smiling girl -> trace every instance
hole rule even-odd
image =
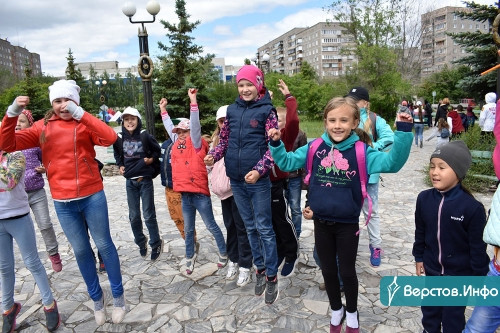
[[[330,332],[340,332],[345,318],[346,322],[346,332],[352,333],[359,332],[359,315],[357,311],[358,283],[355,267],[359,237],[359,217],[363,203],[360,172],[357,161],[355,143],[361,140],[364,144],[367,174],[399,171],[408,158],[413,137],[412,132],[395,131],[394,136],[394,145],[388,153],[372,148],[368,134],[358,127],[360,120],[360,111],[355,100],[349,97],[343,98],[338,97],[329,101],[324,110],[324,121],[325,131],[321,137],[322,141],[313,153],[309,185],[309,207],[304,208],[304,217],[314,219],[315,241],[332,313],[330,323]],[[305,167],[311,144],[299,148],[294,152],[286,152],[278,130],[272,129],[268,133],[272,139],[270,146],[272,157],[281,170],[290,171]],[[401,114],[397,122],[397,128],[411,131],[411,126],[405,126],[402,122],[411,122],[411,116]],[[346,301],[345,309],[342,303],[338,270],[343,281]],[[338,256],[338,267],[336,257]]]

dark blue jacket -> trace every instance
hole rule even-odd
[[[162,185],[171,189],[173,189],[172,177],[171,156],[172,145],[173,143],[169,137],[161,146],[161,158],[160,156],[161,166],[160,173]]]
[[[257,163],[264,155],[268,149],[265,132],[266,122],[271,112],[275,112],[268,93],[266,93],[262,98],[256,101],[246,102],[238,97],[234,103],[230,105],[227,110],[226,121],[228,121],[230,132],[228,142],[228,147],[225,155],[226,173],[229,178],[240,181],[244,180],[245,175],[252,170]],[[261,177],[267,177],[267,174]]]
[[[489,258],[486,252],[486,244],[483,240],[483,232],[486,222],[486,216],[484,206],[462,189],[461,183],[446,192],[441,192],[433,188],[422,192],[418,195],[415,213],[415,241],[413,247],[413,254],[416,262],[423,262],[425,270],[427,275],[441,275],[463,276],[472,275],[477,276],[486,275],[488,271]]]

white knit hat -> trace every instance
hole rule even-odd
[[[79,97],[80,88],[74,80],[60,80],[53,83],[53,85],[49,86],[49,97],[51,105],[53,101],[58,98],[67,98],[73,101],[78,105],[80,104],[80,95]]]
[[[221,106],[217,111],[216,116],[216,121],[217,121],[221,118],[225,118],[226,116],[228,105],[223,105],[225,106]]]
[[[141,119],[141,116],[138,110],[134,108],[130,107],[128,107],[123,111],[122,116],[123,119],[123,116],[128,114],[129,115],[135,116]]]

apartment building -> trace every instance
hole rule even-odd
[[[82,75],[86,80],[90,79],[90,69],[92,68],[95,72],[97,77],[101,77],[105,72],[108,74],[110,79],[115,79],[116,75],[119,73],[122,78],[126,76],[129,70],[135,77],[139,77],[137,66],[133,66],[124,68],[119,68],[119,61],[98,61],[96,62],[83,62],[75,63],[75,66],[81,71]]]
[[[258,48],[256,56],[253,60],[258,66],[266,72],[272,71],[282,73],[288,75],[292,75],[299,72],[303,61],[307,61],[313,67],[320,78],[337,77],[345,74],[356,60],[355,56],[349,55],[341,54],[341,50],[350,46],[353,42],[352,36],[348,35],[338,22],[320,22],[311,27],[305,28],[295,28],[272,40],[266,44]]]
[[[421,74],[423,78],[435,72],[441,71],[445,65],[452,66],[452,62],[461,58],[467,55],[466,51],[453,41],[451,37],[446,33],[455,33],[479,31],[482,33],[489,33],[490,29],[489,22],[479,22],[458,17],[454,12],[461,11],[470,11],[473,9],[462,7],[453,7],[447,6],[421,15],[422,41],[422,57]]]
[[[42,74],[41,67],[40,55],[36,53],[33,53],[23,47],[13,45],[6,39],[0,39],[0,68],[6,70],[18,79],[22,79],[25,78],[25,68],[27,64],[31,68],[33,76],[38,76]]]

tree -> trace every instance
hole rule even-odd
[[[91,89],[89,89],[87,83],[84,78],[82,74],[80,69],[76,67],[71,49],[69,49],[68,54],[66,58],[68,62],[67,67],[65,72],[67,80],[74,80],[80,88],[80,104],[84,109],[88,108],[92,106],[92,100]]]
[[[469,74],[469,69],[465,66],[457,66],[451,67],[445,66],[440,72],[434,73],[423,81],[418,91],[418,95],[432,102],[432,91],[436,92],[437,100],[448,97],[452,103],[458,103],[459,99],[468,96],[466,92],[456,83]]]
[[[478,31],[473,32],[451,33],[449,34],[455,42],[464,48],[468,55],[454,62],[456,64],[467,66],[470,70],[467,74],[458,81],[459,86],[468,93],[465,97],[473,97],[477,100],[483,101],[485,93],[493,91],[497,91],[497,71],[494,71],[484,76],[480,76],[480,73],[496,65],[498,61],[497,56],[497,51],[498,47],[494,43],[492,34],[486,34]],[[465,1],[466,7],[472,9],[472,11],[459,11],[454,13],[459,17],[472,20],[483,23],[488,21],[491,26],[498,13],[498,8],[493,5],[481,5],[474,2]]]

